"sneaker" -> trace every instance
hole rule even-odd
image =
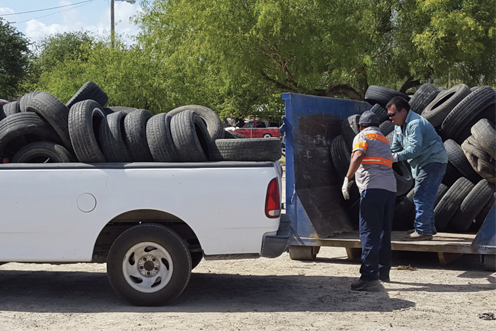
[[[377,292],[381,291],[382,287],[379,281],[377,280],[363,280],[361,279],[351,284],[351,290],[356,291],[360,291]]]
[[[415,232],[409,234],[404,238],[407,240],[432,240],[434,235],[430,234],[419,233],[415,231]]]

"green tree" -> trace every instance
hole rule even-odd
[[[35,53],[31,60],[29,74],[23,83],[23,89],[27,92],[38,89],[38,83],[40,76],[44,72],[50,72],[65,62],[77,59],[84,54],[83,46],[90,46],[95,44],[94,38],[85,30],[80,32],[71,32],[59,33],[47,36],[40,41],[34,44]]]
[[[390,36],[385,33],[391,28],[390,18],[396,1],[355,1],[339,0],[331,1],[285,0],[281,1],[261,0],[233,0],[193,2],[184,0],[163,1],[157,0],[147,6],[138,21],[142,28],[141,45],[151,53],[162,59],[166,66],[180,68],[180,73],[196,68],[199,72],[214,73],[216,81],[202,87],[210,90],[207,95],[216,94],[223,103],[219,105],[221,114],[234,113],[239,116],[253,115],[256,110],[263,109],[281,110],[281,92],[290,92],[361,99],[368,87],[367,67],[373,64],[374,56],[380,56],[380,45],[384,45]],[[201,80],[204,76],[197,76],[195,80]]]
[[[17,93],[19,84],[27,72],[29,63],[29,43],[22,33],[19,32],[7,22],[0,18],[0,47],[1,51],[0,56],[0,95],[4,98],[15,95]]]
[[[449,78],[457,83],[462,82],[469,85],[496,85],[496,7],[493,0],[406,0],[401,2],[396,20],[398,25],[398,30],[395,36],[395,52],[403,61],[407,61],[411,75],[423,80],[432,80],[447,85]]]

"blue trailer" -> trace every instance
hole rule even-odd
[[[356,226],[350,217],[350,207],[341,195],[342,180],[332,163],[330,149],[332,140],[340,134],[343,120],[354,114],[359,114],[371,108],[371,105],[365,102],[288,93],[284,93],[282,97],[285,102],[285,115],[283,119],[285,128],[286,183],[285,187],[286,201],[285,209],[291,220],[292,236],[289,249],[290,257],[296,260],[315,260],[321,246],[333,246],[345,248],[349,258],[357,258],[361,250]],[[392,250],[437,252],[442,265],[462,254],[479,254],[484,257],[486,266],[493,270],[496,253],[496,207],[494,206],[477,234],[438,233],[433,241],[421,241],[415,242],[402,240],[404,232],[392,231]]]

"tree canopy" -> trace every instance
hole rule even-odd
[[[8,96],[14,96],[18,90],[20,81],[24,78],[28,69],[29,61],[29,43],[22,33],[19,32],[7,22],[0,18],[0,96],[4,98]]]
[[[369,85],[380,85],[411,92],[426,81],[443,86],[465,83],[471,85],[496,85],[496,67],[495,43],[496,11],[493,0],[263,0],[143,0],[143,11],[135,18],[141,32],[134,47],[126,47],[119,43],[114,49],[108,43],[93,41],[88,35],[56,36],[47,38],[38,59],[43,68],[36,86],[67,100],[87,80],[96,81],[110,96],[110,104],[146,108],[156,113],[187,104],[200,104],[212,108],[223,117],[242,117],[253,115],[275,120],[283,114],[281,93],[290,92],[362,100]]]

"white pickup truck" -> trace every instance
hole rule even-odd
[[[279,162],[207,162],[203,163],[108,163],[96,164],[74,163],[52,163],[0,164],[0,175],[2,208],[0,222],[0,264],[9,262],[46,263],[106,262],[109,281],[115,292],[131,303],[138,305],[164,305],[177,298],[187,286],[192,270],[202,259],[229,259],[267,257],[277,257],[287,249],[291,226],[281,213],[281,167]],[[241,178],[250,178],[250,184],[241,189],[231,184]],[[252,206],[240,213],[240,205]]]

